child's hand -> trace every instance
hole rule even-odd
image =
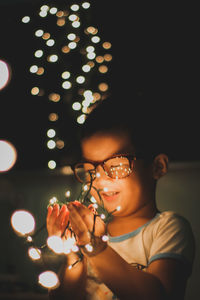
[[[60,210],[60,208],[58,204],[55,204],[53,207],[51,206],[48,207],[48,210],[46,219],[46,223],[48,234],[49,236],[56,235],[61,237],[63,234],[68,223],[69,219],[69,211],[66,205],[63,205]]]
[[[96,216],[95,225],[94,224],[94,213],[92,207],[87,207],[77,201],[74,202],[69,204],[68,203],[69,214],[69,218],[72,229],[76,235],[78,244],[82,245],[86,244],[90,242],[90,236],[88,231],[92,232],[93,230],[93,225],[95,230],[94,235],[99,237],[105,234],[106,227],[104,222],[103,222],[101,218],[97,217]]]

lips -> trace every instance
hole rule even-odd
[[[112,201],[116,200],[119,194],[119,192],[116,192],[113,191],[109,192],[103,192],[102,195],[103,199],[107,201]]]

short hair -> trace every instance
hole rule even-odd
[[[80,140],[91,136],[97,133],[127,133],[132,144],[138,153],[142,154],[146,158],[152,158],[161,153],[166,153],[160,133],[160,122],[157,123],[160,118],[156,117],[156,112],[152,104],[151,107],[151,99],[149,99],[145,96],[138,95],[136,94],[131,101],[121,100],[121,102],[114,100],[117,98],[108,98],[99,103],[88,116],[82,126]]]

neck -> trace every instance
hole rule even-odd
[[[107,226],[108,232],[111,236],[117,236],[125,234],[135,230],[149,221],[159,212],[156,206],[156,204],[149,203],[145,205],[141,208],[141,209],[129,215],[125,215],[119,216],[115,215],[112,220]]]

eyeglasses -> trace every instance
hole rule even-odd
[[[113,179],[121,179],[125,178],[130,175],[133,171],[133,164],[130,164],[137,159],[135,155],[129,154],[118,154],[120,155],[115,155],[103,161],[93,162],[95,161],[85,161],[78,163],[75,164],[71,166],[78,181],[82,183],[86,183],[90,182],[96,178],[96,177],[100,177],[100,173],[96,172],[97,166],[101,166],[107,176]]]

